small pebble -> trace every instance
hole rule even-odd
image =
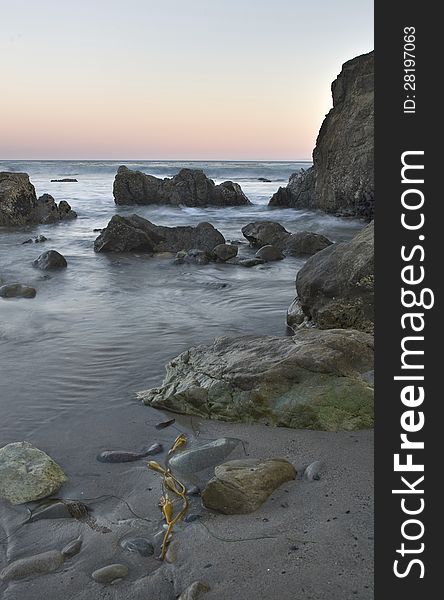
[[[146,557],[150,556],[154,554],[154,548],[153,544],[144,538],[133,538],[121,541],[121,547],[130,552],[138,552],[141,556]]]
[[[197,600],[201,593],[207,593],[210,589],[208,585],[204,583],[199,581],[195,581],[182,592],[178,599],[179,600]]]
[[[66,558],[70,558],[76,555],[80,552],[82,544],[82,542],[81,538],[77,538],[68,543],[62,550],[62,555]]]
[[[201,517],[201,515],[197,514],[189,514],[184,517],[183,521],[187,523],[190,523],[200,519]]]

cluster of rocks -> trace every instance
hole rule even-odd
[[[57,205],[53,197],[47,193],[37,198],[34,186],[30,183],[29,176],[25,173],[0,172],[0,226],[7,227],[55,223],[60,221],[73,219],[78,216],[71,208],[68,202],[62,201]]]
[[[217,206],[239,206],[251,204],[243,192],[239,184],[229,181],[217,185],[200,170],[188,169],[181,169],[174,177],[162,179],[137,171],[130,170],[125,166],[120,166],[115,177],[113,188],[114,197],[116,204],[131,205],[137,204],[142,205],[156,204],[171,205],[181,205],[194,207]]]
[[[280,188],[270,201],[270,206],[317,209],[347,216],[360,216],[372,220],[374,212],[374,53],[372,52],[354,58],[343,65],[341,72],[332,84],[333,107],[327,115],[320,129],[313,155],[313,167],[306,171],[301,171],[292,175],[286,188]]]
[[[271,246],[282,253],[281,258],[285,256],[292,256],[303,257],[310,256],[331,245],[332,243],[329,239],[322,235],[314,232],[302,231],[291,234],[281,224],[271,221],[261,221],[251,223],[241,229],[244,236],[249,242],[251,247],[260,249]]]

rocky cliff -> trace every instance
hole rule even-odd
[[[374,204],[374,53],[370,52],[352,59],[344,64],[340,73],[332,85],[333,107],[326,116],[319,132],[313,155],[313,169],[292,175],[287,188],[280,188],[270,201],[270,206],[288,206],[296,208],[317,208],[329,213],[363,217],[369,219],[373,218]]]

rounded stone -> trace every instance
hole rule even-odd
[[[96,570],[92,573],[92,577],[96,582],[104,584],[109,584],[113,582],[118,579],[121,579],[127,576],[129,572],[127,565],[116,563],[115,564],[111,564]]]

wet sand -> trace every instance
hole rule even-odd
[[[174,426],[158,432],[154,424],[171,415],[134,404],[125,409],[124,424],[116,431],[117,407],[104,412],[100,419],[87,420],[80,435],[76,426],[76,440],[70,439],[70,424],[67,420],[53,428],[54,434],[46,428],[35,431],[31,440],[59,462],[70,478],[57,496],[81,500],[90,506],[98,525],[112,530],[103,534],[74,519],[42,520],[26,524],[14,531],[29,515],[28,508],[1,503],[0,537],[11,536],[0,544],[0,567],[16,559],[52,549],[61,549],[66,543],[80,535],[84,541],[80,553],[67,561],[58,571],[0,586],[3,600],[92,599],[172,600],[194,580],[205,581],[211,588],[204,598],[218,600],[261,598],[339,600],[372,598],[373,530],[373,433],[369,431],[333,433],[206,421],[178,417]],[[161,494],[160,477],[147,469],[145,461],[120,464],[99,463],[95,456],[104,449],[136,450],[157,440],[168,448],[179,431],[186,431],[192,444],[195,437],[202,441],[223,436],[233,436],[244,440],[247,455],[256,458],[285,457],[294,465],[300,474],[306,465],[320,459],[325,465],[319,481],[296,480],[280,487],[259,510],[249,515],[219,515],[202,508],[199,497],[192,499],[189,514],[201,514],[199,521],[181,524],[174,536],[169,555],[171,562],[161,562],[153,556],[145,558],[121,548],[120,541],[129,537],[151,538],[163,528],[157,503]],[[104,586],[92,580],[92,571],[111,563],[123,563],[129,567],[129,577],[112,585]],[[113,444],[103,448],[103,431],[112,431]],[[76,451],[65,456],[62,439]],[[243,457],[244,451],[240,446],[230,458]],[[94,443],[94,433],[99,426],[101,432]],[[165,453],[156,457],[162,463]]]

